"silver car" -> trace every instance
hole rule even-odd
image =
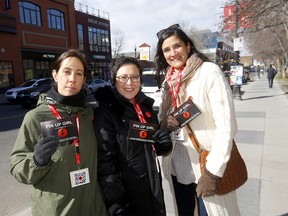
[[[88,87],[90,94],[94,94],[94,92],[95,92],[97,88],[108,85],[110,84],[104,80],[100,79],[93,78],[95,79],[91,79],[88,83]]]
[[[153,70],[149,71],[143,71],[142,76],[143,81],[142,84],[141,89],[142,87],[142,92],[143,92],[148,96],[154,99],[155,101],[153,107],[153,109],[158,110],[161,102],[161,92],[158,86],[158,84],[155,78],[155,71]],[[161,84],[164,78],[164,75],[162,75],[161,80]]]
[[[38,79],[32,79],[24,82],[24,83],[17,87],[13,88],[7,90],[5,94],[6,100],[10,101],[12,103],[16,103],[17,93],[20,91],[35,87],[37,87],[41,82],[46,80],[50,80],[52,78],[42,78]]]

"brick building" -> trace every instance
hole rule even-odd
[[[100,78],[107,79],[107,73],[108,65],[111,60],[111,38],[109,14],[81,4],[82,3],[76,3],[72,0],[48,0],[42,1],[38,0],[20,1],[5,0],[0,2],[0,92],[4,91],[8,88],[19,85],[25,81],[32,78],[49,77],[51,73],[55,59],[64,51],[70,48],[79,49],[84,52],[87,59],[91,75],[96,75]]]

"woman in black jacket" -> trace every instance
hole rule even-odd
[[[142,70],[136,59],[132,58],[122,57],[116,60],[111,68],[112,80],[112,87],[108,86],[98,89],[95,93],[95,98],[99,105],[95,111],[94,127],[98,142],[98,178],[107,207],[111,215],[166,215],[161,179],[161,174],[157,156],[169,154],[172,148],[169,132],[160,129],[153,135],[155,139],[154,143],[132,140],[128,138],[130,122],[133,121],[158,124],[157,113],[152,109],[154,100],[146,96],[141,90],[141,80]]]

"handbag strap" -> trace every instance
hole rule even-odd
[[[200,153],[204,150],[202,149],[201,148],[199,142],[192,129],[189,124],[186,124],[185,127],[193,144],[195,149]],[[234,138],[232,141],[232,145],[236,145]]]
[[[186,124],[185,127],[193,144],[195,149],[200,153],[202,152],[202,148],[201,150],[199,142],[198,140],[189,124]]]

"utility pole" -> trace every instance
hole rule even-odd
[[[235,0],[236,7],[235,14],[236,18],[235,16],[235,38],[237,39],[239,36],[238,32],[239,26],[239,0]],[[234,99],[238,100],[242,100],[241,93],[241,85],[239,85],[235,83],[233,86],[233,95]],[[240,51],[236,51],[236,65],[240,65],[239,64]]]

